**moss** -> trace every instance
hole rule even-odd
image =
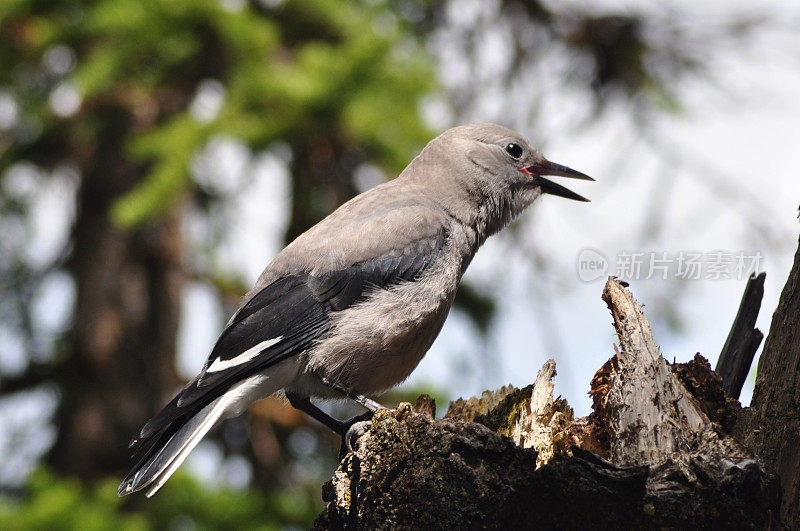
[[[512,386],[502,388],[501,391],[508,389],[504,396],[495,406],[481,412],[474,417],[473,421],[481,424],[491,429],[496,432],[509,437],[512,435],[514,428],[521,416],[523,408],[529,408],[531,395],[534,387],[530,385],[522,389],[517,389]]]

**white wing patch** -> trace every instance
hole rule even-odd
[[[264,350],[283,340],[283,336],[279,336],[262,342],[229,360],[222,360],[220,356],[212,362],[205,371],[207,372],[216,372],[248,362],[260,354]]]

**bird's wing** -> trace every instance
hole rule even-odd
[[[216,343],[202,372],[191,382],[158,414],[145,425],[131,445],[137,445],[150,439],[177,419],[202,409],[239,381],[306,350],[329,329],[331,313],[343,310],[359,300],[370,289],[388,288],[403,281],[412,280],[423,272],[435,259],[446,238],[445,228],[439,225],[438,230],[423,231],[416,241],[399,249],[385,247],[379,255],[348,266],[323,272],[303,273],[280,276],[251,296],[235,315]]]
[[[393,254],[425,254],[431,252],[429,243],[438,242],[443,228],[452,224],[452,217],[432,200],[420,197],[418,192],[398,185],[398,181],[394,180],[374,188],[350,200],[322,221],[298,237],[277,256],[262,274],[253,290],[246,296],[246,300],[279,277],[304,272],[320,275]]]

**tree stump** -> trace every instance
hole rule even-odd
[[[735,430],[737,437],[756,453],[763,462],[773,468],[780,479],[784,499],[781,509],[781,522],[791,529],[800,529],[800,332],[800,247],[799,243],[792,269],[773,316],[769,334],[758,364],[758,373],[751,407],[744,410],[740,415]]]
[[[358,442],[356,451],[346,456],[322,493],[328,505],[314,525],[318,529],[586,528],[630,526],[668,529],[777,527],[780,499],[778,481],[729,433],[738,413],[738,402],[725,398],[721,380],[701,356],[684,365],[670,365],[660,354],[643,313],[624,284],[610,278],[602,295],[612,314],[619,341],[617,352],[597,373],[592,382],[593,414],[577,420],[565,400],[553,396],[556,362],[548,359],[533,384],[521,390],[509,386],[473,399],[453,401],[444,419],[433,419],[431,400],[422,396],[416,407],[406,404],[376,413],[369,431]]]

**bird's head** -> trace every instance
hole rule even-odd
[[[450,129],[431,142],[421,155],[425,166],[438,166],[434,171],[429,167],[421,173],[434,173],[446,178],[445,186],[454,188],[449,195],[454,199],[458,197],[470,203],[483,206],[489,227],[487,232],[492,233],[510,221],[542,194],[549,194],[580,201],[589,200],[544,176],[557,176],[593,181],[591,177],[565,166],[548,161],[525,137],[510,129],[494,124],[470,124]]]
[[[538,189],[541,194],[549,194],[580,201],[589,200],[554,182],[543,177],[548,176],[558,176],[593,181],[589,176],[565,166],[548,161],[524,136],[510,129],[494,124],[473,124],[454,128],[441,136],[450,137],[454,144],[460,145],[468,162],[474,166],[473,176],[483,174],[487,177],[476,179],[494,185],[499,189],[505,188],[524,189]]]

